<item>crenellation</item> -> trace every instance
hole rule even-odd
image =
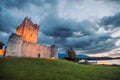
[[[39,30],[39,26],[37,24],[33,24],[33,25],[35,28],[35,29]]]

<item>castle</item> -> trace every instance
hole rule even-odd
[[[26,17],[20,26],[18,26],[16,30],[16,35],[15,33],[11,34],[11,36],[9,38],[6,50],[5,56],[8,57],[6,56],[25,57],[29,57],[44,58],[57,58],[58,54],[56,53],[58,53],[58,49],[55,45],[49,46],[47,46],[41,45],[37,43],[38,41],[38,36],[39,26],[37,24],[33,24],[31,20],[29,19],[31,18]]]

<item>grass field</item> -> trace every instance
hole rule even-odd
[[[61,60],[54,60],[44,59],[26,58],[0,58],[0,80],[120,80],[120,66],[106,66],[88,65],[84,65],[70,62]]]

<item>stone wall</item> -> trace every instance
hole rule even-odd
[[[54,58],[58,58],[58,53],[57,55],[58,51],[57,46],[53,45],[51,47],[51,57]]]
[[[23,57],[34,57],[39,58],[37,57],[42,58],[54,58],[52,57],[57,58],[57,48],[54,44],[54,46],[49,46],[39,45],[36,43],[35,43],[24,41],[22,37],[15,34],[12,34],[9,39],[9,40],[6,51],[6,55],[4,56],[8,56]]]
[[[40,45],[38,47],[38,54],[40,54],[40,58],[51,58],[51,47]]]
[[[37,57],[38,55],[37,56],[38,50],[38,45],[36,43],[26,42],[28,41],[23,41],[21,52],[22,55],[23,53],[23,57]]]
[[[12,34],[9,38],[9,39],[6,51],[6,55],[4,56],[15,56],[20,57],[22,55],[21,52],[21,47],[23,40],[23,38],[22,37],[15,34]]]

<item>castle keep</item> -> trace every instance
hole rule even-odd
[[[33,24],[31,20],[30,19],[26,17],[20,26],[18,26],[16,30],[16,34],[14,33],[15,34],[11,34],[11,36],[9,38],[8,44],[6,50],[5,56],[9,56],[22,57],[34,57],[38,58],[36,57],[43,58],[57,58],[57,54],[58,50],[56,46],[55,45],[49,46],[47,46],[41,45],[37,43],[38,41],[38,36],[39,26],[37,24]]]

